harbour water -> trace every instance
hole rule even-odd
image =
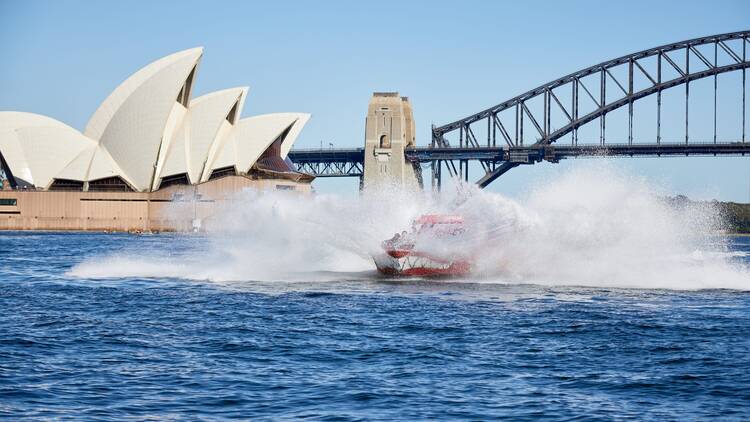
[[[692,291],[551,286],[468,281],[380,280],[373,272],[318,274],[319,282],[213,282],[160,277],[80,278],[68,272],[88,256],[127,250],[181,250],[201,241],[203,237],[172,235],[142,236],[128,235],[34,233],[0,233],[0,314],[0,417],[80,420],[209,419],[236,417],[251,419],[391,420],[396,419],[493,419],[499,417],[560,420],[583,418],[631,417],[642,420],[709,418],[745,419],[750,410],[750,292],[716,289]],[[740,236],[729,241],[733,261],[749,264],[750,238]]]
[[[396,194],[357,198],[249,193],[221,216],[225,228],[208,234],[0,233],[0,418],[49,420],[219,420],[230,417],[251,420],[430,420],[443,419],[584,420],[611,419],[662,420],[747,420],[750,407],[750,237],[716,236],[718,217],[709,210],[674,210],[646,185],[627,177],[583,171],[569,175],[517,202],[489,192],[464,192],[460,198],[422,199]],[[456,280],[388,279],[376,274],[369,252],[416,215],[457,207],[480,234],[492,227],[511,227],[501,238],[484,239],[474,276]]]

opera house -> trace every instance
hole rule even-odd
[[[310,115],[302,113],[277,113],[240,118],[248,91],[247,87],[231,88],[192,98],[192,91],[203,53],[203,48],[193,48],[164,57],[142,68],[117,87],[97,109],[82,132],[50,117],[22,112],[0,112],[0,162],[2,166],[3,188],[0,192],[0,229],[95,230],[133,231],[170,230],[193,230],[205,226],[220,205],[230,203],[237,192],[246,188],[309,191],[312,176],[295,171],[287,155]]]

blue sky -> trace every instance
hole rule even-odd
[[[20,110],[48,115],[81,129],[102,100],[124,79],[150,61],[179,50],[196,46],[206,47],[194,94],[248,84],[251,89],[244,115],[284,111],[305,111],[314,115],[297,142],[298,147],[312,147],[331,142],[338,146],[362,146],[367,103],[372,91],[399,91],[414,103],[418,143],[428,143],[430,123],[441,124],[461,118],[565,74],[611,58],[658,45],[704,35],[750,29],[750,1],[603,2],[599,1],[542,2],[458,1],[299,2],[93,1],[0,1],[0,110]],[[672,192],[698,197],[748,202],[750,198],[750,159],[744,158],[617,159],[614,164],[636,175],[643,175]],[[562,172],[581,164],[581,160],[569,160],[557,165],[543,164],[516,169],[499,179],[490,188],[511,195],[519,195],[541,180],[552,180]],[[355,192],[356,180],[315,181],[321,191]],[[712,126],[712,118],[691,118],[691,126],[699,131]],[[727,134],[736,122],[721,120],[719,129]]]

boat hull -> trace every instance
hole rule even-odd
[[[465,275],[470,272],[471,266],[469,262],[464,260],[447,261],[424,255],[412,254],[397,254],[383,253],[373,257],[378,271],[386,275],[393,276],[416,277],[455,277]]]

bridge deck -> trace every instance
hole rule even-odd
[[[654,156],[689,156],[750,155],[750,142],[712,143],[692,143],[630,144],[582,145],[534,145],[523,147],[444,147],[440,148],[422,147],[406,149],[405,155],[410,161],[422,163],[441,161],[480,161],[488,163],[499,163],[504,162],[520,164],[530,164],[544,160],[554,162],[567,158],[584,157],[631,157]],[[361,177],[363,173],[364,148],[348,148],[344,149],[296,149],[289,152],[289,157],[295,164],[298,170],[312,174],[318,177]]]
[[[450,160],[475,160],[491,162],[507,161],[521,163],[529,163],[538,162],[543,160],[555,162],[565,158],[586,157],[625,156],[629,157],[646,156],[680,156],[701,155],[705,156],[724,155],[743,155],[750,154],[750,142],[722,143],[628,144],[584,145],[533,145],[526,147],[510,147],[418,148],[407,150],[406,154],[407,158],[417,161]]]

